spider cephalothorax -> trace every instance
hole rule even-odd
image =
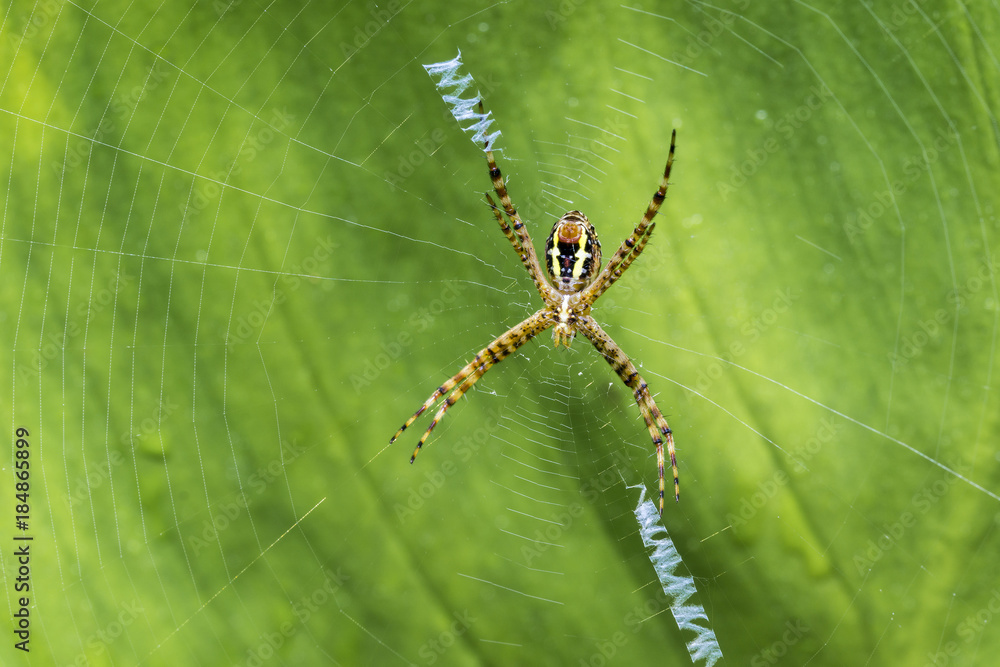
[[[447,395],[411,456],[411,463],[447,410],[491,368],[544,330],[552,327],[555,344],[569,346],[577,331],[582,333],[602,355],[633,393],[656,449],[659,480],[659,509],[662,514],[664,501],[664,442],[668,449],[674,480],[675,498],[679,500],[678,471],[672,433],[633,362],[590,315],[591,306],[628,268],[643,250],[655,226],[653,219],[665,198],[675,149],[674,131],[662,180],[642,219],[602,270],[600,245],[593,227],[581,211],[569,211],[555,223],[545,246],[546,276],[542,269],[528,232],[514,207],[488,142],[485,147],[491,180],[504,212],[487,193],[486,198],[502,230],[530,275],[544,303],[544,307],[496,339],[454,376],[438,388],[392,437],[391,443],[424,412],[443,396]],[[478,112],[484,115],[481,101]]]

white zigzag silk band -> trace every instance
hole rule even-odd
[[[644,546],[652,551],[649,556],[662,588],[669,600],[672,613],[680,629],[693,631],[697,636],[686,645],[693,664],[703,660],[706,667],[712,667],[723,656],[716,637],[710,626],[705,609],[699,604],[689,605],[685,604],[696,592],[693,577],[673,574],[682,560],[660,520],[659,512],[653,502],[645,499],[645,488],[640,485],[641,493],[635,512]],[[480,113],[477,109],[481,97],[478,91],[472,98],[461,98],[462,94],[474,84],[473,76],[460,73],[462,64],[460,51],[452,60],[422,66],[435,81],[443,100],[464,131],[473,132],[473,141],[484,151],[491,150],[501,131],[488,132],[492,120],[490,112]],[[705,621],[705,626],[699,625],[697,621]],[[662,532],[663,537],[655,537]]]
[[[441,92],[441,96],[462,129],[468,132],[474,132],[473,141],[483,150],[491,150],[500,132],[487,133],[492,120],[490,112],[479,113],[476,109],[481,99],[478,89],[474,97],[466,100],[459,96],[475,83],[470,74],[460,75],[459,71],[462,66],[460,50],[457,56],[451,60],[423,66],[429,75],[437,81],[436,86],[440,91],[452,88],[450,93]],[[467,125],[466,121],[474,121]]]
[[[652,501],[645,499],[645,486],[634,487],[641,489],[639,501],[634,513],[640,526],[640,534],[645,547],[653,550],[649,556],[664,592],[669,599],[671,611],[680,629],[693,631],[697,636],[686,644],[693,663],[704,660],[706,667],[711,667],[723,656],[714,632],[711,628],[698,625],[697,621],[703,620],[706,626],[710,625],[704,608],[699,604],[685,605],[696,592],[693,577],[674,574],[677,566],[681,564],[681,558],[660,519],[659,511]],[[656,538],[660,532],[664,536]]]

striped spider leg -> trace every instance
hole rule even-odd
[[[659,484],[659,509],[661,516],[663,511],[665,488],[664,470],[665,466],[663,445],[666,441],[672,469],[674,482],[675,500],[679,502],[679,478],[672,432],[666,420],[653,399],[645,382],[630,359],[612,339],[603,330],[591,316],[583,316],[576,323],[577,330],[581,332],[605,358],[627,387],[632,391],[656,449]]]
[[[605,267],[584,292],[583,299],[593,302],[618,280],[643,250],[656,225],[653,219],[656,215],[666,196],[675,153],[676,130],[673,130],[666,164],[660,186],[652,198],[643,217],[632,233],[622,244]]]
[[[663,443],[666,442],[673,475],[675,501],[679,501],[679,474],[672,431],[649,392],[648,387],[629,358],[592,318],[588,317],[586,321],[577,322],[577,327],[605,358],[626,385],[633,390],[635,398],[656,448],[659,478],[659,512],[663,513],[665,488]],[[660,186],[652,198],[643,217],[630,236],[622,244],[602,271],[583,292],[582,299],[591,303],[601,296],[613,283],[617,281],[644,249],[655,227],[654,218],[666,196],[675,152],[676,130],[673,130],[666,164]]]
[[[524,344],[554,324],[553,314],[546,308],[538,311],[496,339],[489,345],[476,354],[475,358],[455,375],[439,387],[409,419],[404,423],[390,440],[390,445],[425,411],[429,408],[441,397],[452,392],[441,404],[430,424],[418,442],[411,456],[410,462],[412,463],[434,428],[443,417],[448,409],[490,369]]]
[[[491,368],[543,331],[553,327],[554,344],[569,347],[576,333],[581,332],[605,358],[633,394],[656,448],[659,478],[660,514],[664,507],[665,467],[663,444],[667,444],[674,480],[675,499],[679,500],[678,470],[672,432],[635,365],[590,315],[592,305],[629,267],[642,252],[655,226],[653,220],[665,198],[674,155],[676,134],[674,131],[662,180],[639,224],[601,271],[601,246],[593,226],[581,211],[569,211],[554,224],[545,246],[545,274],[527,230],[513,204],[489,144],[484,147],[493,188],[500,202],[499,207],[488,193],[486,199],[501,229],[532,279],[545,306],[497,338],[456,374],[435,390],[417,411],[405,422],[391,439],[391,444],[429,408],[446,396],[411,454],[412,463],[434,428],[450,407]],[[483,113],[483,104],[480,100],[478,112]]]

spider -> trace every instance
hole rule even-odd
[[[489,370],[534,337],[552,327],[555,346],[569,346],[577,332],[582,333],[606,360],[633,394],[656,449],[659,479],[659,512],[662,516],[664,504],[664,440],[668,450],[673,474],[675,499],[679,501],[679,478],[672,432],[633,362],[603,330],[590,314],[593,303],[619,279],[642,252],[655,226],[653,219],[665,198],[674,157],[676,133],[674,129],[661,183],[639,223],[601,271],[601,248],[595,229],[584,214],[576,210],[568,211],[554,224],[545,246],[546,275],[542,271],[530,237],[512,202],[488,141],[484,146],[493,187],[503,207],[503,213],[487,192],[486,199],[502,230],[531,277],[544,304],[543,308],[510,329],[484,348],[456,374],[435,390],[423,404],[400,428],[390,440],[390,445],[423,413],[442,397],[447,395],[411,455],[411,464],[435,427],[449,408]],[[483,113],[482,100],[477,107]]]

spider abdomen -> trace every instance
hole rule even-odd
[[[547,271],[552,284],[561,292],[568,293],[579,292],[592,282],[600,268],[601,261],[600,244],[595,231],[585,215],[578,211],[569,211],[555,223],[546,243],[545,256]]]

